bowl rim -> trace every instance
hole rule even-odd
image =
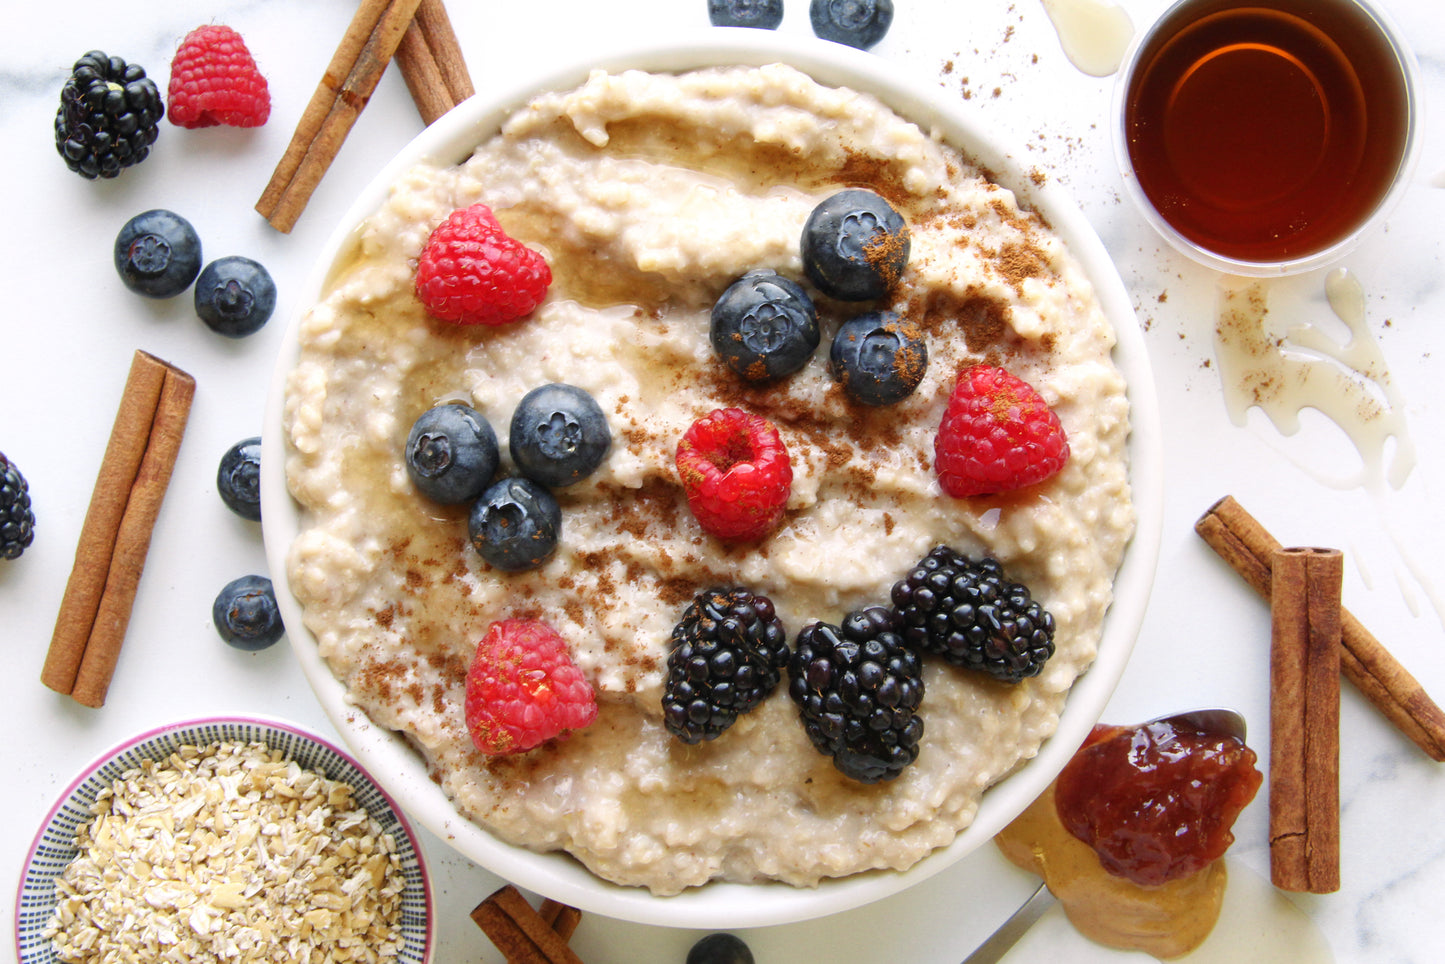
[[[1399,27],[1384,8],[1373,0],[1331,0],[1342,5],[1355,7],[1364,18],[1373,22],[1399,63],[1407,118],[1405,137],[1393,181],[1374,206],[1349,233],[1324,248],[1294,257],[1258,262],[1219,254],[1191,240],[1166,220],[1139,183],[1130,158],[1124,105],[1143,50],[1181,9],[1209,0],[1174,0],[1143,29],[1136,32],[1128,46],[1115,77],[1110,106],[1112,153],[1127,195],[1140,215],[1172,248],[1200,265],[1231,275],[1262,278],[1292,276],[1327,266],[1349,254],[1392,213],[1410,184],[1422,150],[1424,122],[1419,63]],[[1236,6],[1249,5],[1242,0]]]
[[[938,88],[905,67],[838,44],[757,30],[715,30],[695,36],[652,41],[592,55],[586,61],[516,79],[506,91],[472,98],[429,126],[395,156],[355,199],[317,258],[306,287],[301,290],[276,362],[262,430],[263,540],[292,647],[323,709],[356,755],[406,804],[418,822],[477,864],[525,889],[613,919],[668,927],[739,928],[793,923],[841,912],[891,896],[944,870],[984,844],[1047,786],[1096,723],[1124,671],[1144,616],[1159,553],[1163,510],[1162,440],[1153,379],[1142,330],[1118,270],[1095,230],[1054,179],[1035,177],[1021,150],[1010,150],[982,129],[983,120],[940,98]],[[1055,731],[1035,755],[987,791],[971,826],[905,871],[869,871],[803,888],[772,882],[743,884],[715,881],[670,897],[656,898],[646,888],[615,885],[594,875],[568,854],[535,852],[507,844],[457,813],[405,737],[373,722],[351,701],[322,658],[286,578],[289,547],[299,527],[299,507],[286,488],[284,410],[286,379],[299,354],[297,329],[359,225],[379,207],[391,184],[418,161],[455,164],[499,128],[502,119],[539,92],[572,89],[596,69],[678,72],[717,66],[760,66],[776,62],[788,64],[827,86],[848,86],[871,94],[925,131],[938,133],[1045,217],[1081,265],[1117,335],[1113,358],[1125,375],[1132,419],[1128,450],[1136,526],[1118,573],[1096,660],[1074,683]],[[1018,806],[1001,806],[1005,785]]]
[[[425,917],[422,959],[426,963],[434,960],[437,937],[435,898],[420,837],[408,814],[386,787],[352,754],[329,739],[304,726],[275,716],[248,713],[190,718],[157,725],[115,743],[91,759],[56,797],[40,823],[27,850],[20,872],[14,905],[14,934],[18,961],[28,961],[22,929],[26,889],[36,857],[59,814],[70,803],[81,788],[95,779],[100,770],[124,754],[165,737],[172,737],[209,727],[236,725],[289,734],[293,738],[313,744],[332,754],[351,767],[359,777],[367,782],[393,814],[400,832],[406,836],[416,862]]]

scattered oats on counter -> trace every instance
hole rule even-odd
[[[396,958],[403,945],[399,921],[404,880],[394,841],[352,797],[351,787],[304,768],[261,743],[218,742],[206,747],[184,746],[164,761],[150,761],[123,774],[91,807],[97,817],[76,834],[79,853],[56,882],[57,907],[46,929],[63,962],[371,962]]]

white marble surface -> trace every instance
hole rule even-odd
[[[110,244],[121,222],[147,207],[171,207],[193,220],[210,258],[234,252],[266,262],[280,285],[279,318],[299,307],[290,298],[351,196],[421,127],[397,72],[389,72],[293,234],[279,236],[251,209],[351,14],[345,0],[197,2],[154,6],[75,0],[61,7],[10,3],[0,43],[0,133],[8,174],[0,184],[4,351],[0,353],[0,446],[28,475],[39,520],[36,544],[17,562],[0,562],[1,703],[8,708],[0,861],[7,955],[17,874],[40,819],[79,768],[116,741],[153,724],[221,711],[270,713],[329,731],[286,646],[249,656],[224,647],[209,624],[210,601],[226,580],[265,568],[259,529],[230,515],[213,492],[217,459],[233,442],[259,431],[267,380],[284,320],[239,343],[217,338],[192,315],[188,297],[154,304],[126,293],[110,267]],[[1397,212],[1343,262],[1364,286],[1367,313],[1359,341],[1377,348],[1418,460],[1401,484],[1347,479],[1361,464],[1346,434],[1310,412],[1290,437],[1255,410],[1235,421],[1226,405],[1239,376],[1215,357],[1217,276],[1166,250],[1124,198],[1109,145],[1111,80],[1082,75],[1065,57],[1040,0],[899,0],[898,22],[874,53],[935,82],[1073,193],[1115,257],[1145,327],[1167,434],[1167,488],[1162,560],[1138,649],[1106,716],[1123,723],[1194,705],[1231,704],[1249,716],[1256,746],[1267,746],[1267,609],[1192,533],[1193,520],[1218,497],[1232,492],[1285,542],[1338,546],[1347,553],[1345,603],[1435,694],[1445,700],[1445,568],[1438,542],[1445,528],[1442,364],[1433,344],[1445,329],[1441,226],[1445,216],[1445,22],[1435,0],[1386,0],[1420,61],[1424,110],[1421,160]],[[198,394],[108,704],[95,712],[42,688],[38,675],[127,366],[136,347],[169,358],[198,377]],[[1445,768],[1426,759],[1346,685],[1342,717],[1343,880],[1340,893],[1294,900],[1318,924],[1338,961],[1389,964],[1438,960],[1445,924],[1436,907],[1445,877]],[[178,37],[209,20],[241,29],[273,87],[272,121],[259,131],[165,129],[152,158],[114,182],[87,183],[64,168],[50,141],[58,90],[74,58],[96,46],[142,64],[163,82]],[[987,854],[936,876],[901,896],[848,916],[744,933],[762,964],[801,960],[876,962],[956,963],[1030,883]],[[707,29],[704,0],[537,1],[450,5],[479,90],[509,75],[603,48],[613,39]],[[499,959],[466,912],[499,881],[427,838],[440,915],[440,962]],[[588,963],[681,961],[696,934],[588,918],[573,942]],[[1324,271],[1271,286],[1270,326],[1314,325],[1336,342],[1348,337],[1324,300]],[[1009,960],[1115,960],[1056,919],[1040,926]],[[1241,817],[1233,859],[1243,872],[1268,873],[1264,796]],[[985,909],[959,899],[982,874],[998,876],[995,898]],[[1123,0],[1137,27],[1156,17],[1164,0]],[[806,2],[790,0],[783,30],[807,34]]]

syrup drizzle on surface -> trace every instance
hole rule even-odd
[[[1233,423],[1244,426],[1248,409],[1257,406],[1283,435],[1294,435],[1300,428],[1300,412],[1309,407],[1327,418],[1347,436],[1362,461],[1357,472],[1333,479],[1315,476],[1334,488],[1377,487],[1382,482],[1399,490],[1416,465],[1416,451],[1406,423],[1403,403],[1389,375],[1384,356],[1366,324],[1364,291],[1357,278],[1344,268],[1331,272],[1326,281],[1326,296],[1335,316],[1347,326],[1348,339],[1339,343],[1319,325],[1306,321],[1279,331],[1281,326],[1268,324],[1269,290],[1267,283],[1228,281],[1221,291],[1215,338],[1227,409]]]
[[[1108,76],[1119,69],[1134,32],[1133,24],[1126,10],[1109,0],[1042,0],[1043,5],[1057,33],[1065,55],[1083,73],[1099,77]]]

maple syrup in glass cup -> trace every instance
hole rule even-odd
[[[1115,89],[1116,152],[1127,189],[1147,218],[1174,247],[1199,262],[1229,273],[1251,276],[1284,275],[1312,269],[1335,260],[1387,213],[1407,181],[1420,143],[1415,60],[1386,16],[1360,0],[1179,0],[1132,43]]]

